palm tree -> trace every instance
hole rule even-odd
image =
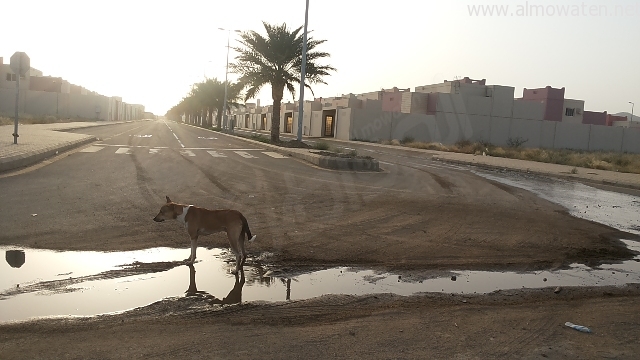
[[[179,116],[185,114],[191,117],[203,117],[202,123],[204,127],[211,127],[213,124],[213,115],[216,111],[217,128],[220,128],[220,122],[223,111],[224,97],[224,82],[220,82],[215,78],[211,79],[205,79],[205,81],[193,84],[192,88],[188,95],[178,104],[169,110],[168,114],[175,116]],[[238,84],[230,83],[228,87],[228,93],[227,108],[232,107],[239,107],[243,106],[237,102],[240,98],[241,87]]]
[[[292,31],[285,24],[279,25],[273,25],[263,22],[268,37],[264,37],[255,31],[244,32],[240,35],[242,40],[239,42],[244,46],[234,48],[239,54],[236,58],[237,62],[231,65],[232,72],[240,75],[239,83],[248,88],[245,94],[245,101],[254,97],[264,85],[270,84],[272,88],[273,110],[272,116],[271,137],[271,142],[279,142],[281,103],[285,87],[295,99],[295,85],[300,83],[303,43],[303,34],[300,34],[302,26]],[[309,84],[326,84],[322,77],[337,69],[330,66],[317,64],[316,60],[331,56],[325,52],[312,51],[319,45],[327,41],[308,38],[307,43],[305,87],[313,91]]]

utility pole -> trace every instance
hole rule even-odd
[[[228,31],[227,54],[226,59],[225,82],[225,88],[223,106],[222,127],[227,129],[228,123],[227,107],[228,85],[228,65],[229,61],[230,39],[230,33],[232,30],[229,30],[223,28],[219,28],[219,30]],[[242,32],[239,30],[233,30],[233,31],[238,32]]]
[[[300,92],[299,109],[299,113],[297,135],[297,140],[301,142],[302,140],[302,127],[303,119],[304,95],[306,72],[307,34],[308,18],[309,0],[306,0],[305,18],[303,38],[302,58],[301,69]]]

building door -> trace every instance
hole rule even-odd
[[[287,133],[292,133],[292,128],[293,118],[290,114],[289,116],[288,114],[287,119],[285,131]]]
[[[326,115],[325,118],[325,123],[324,136],[328,137],[332,137],[333,135],[333,115]]]

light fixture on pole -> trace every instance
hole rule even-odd
[[[306,0],[305,19],[304,25],[303,42],[302,55],[301,72],[300,89],[299,112],[298,124],[297,135],[297,140],[301,142],[302,140],[302,130],[303,116],[304,98],[304,94],[306,71],[307,37],[308,14],[309,4],[309,0]]]
[[[219,30],[226,31],[228,31],[227,55],[226,59],[225,82],[225,88],[223,105],[222,126],[226,128],[227,126],[227,115],[228,111],[227,106],[228,82],[228,63],[230,44],[230,32],[233,31],[240,33],[242,32],[239,30],[233,30],[221,28],[219,28]]]
[[[634,110],[634,103],[630,101],[629,102],[632,106],[631,116],[630,121],[633,121],[633,118],[634,114],[633,116]]]

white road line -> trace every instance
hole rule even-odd
[[[192,151],[188,150],[182,150],[180,151],[181,155],[186,156],[192,156],[190,157],[197,156]]]
[[[285,156],[279,153],[275,152],[261,152],[264,154],[273,158],[287,158],[287,156]]]
[[[216,151],[207,151],[211,156],[216,157],[227,157],[227,156]]]
[[[266,149],[254,148],[226,148],[224,149],[208,147],[198,147],[186,148],[186,147],[182,150],[213,150],[236,151],[262,151]],[[116,145],[112,144],[105,144],[99,143],[94,146],[109,147],[118,147],[141,148],[149,148],[166,149],[170,148],[166,146],[161,146],[139,145],[130,145],[120,144]]]
[[[90,153],[99,151],[103,149],[105,147],[91,145],[91,146],[85,148],[79,151],[80,152]]]
[[[130,150],[131,150],[130,148],[126,148],[122,147],[124,148],[120,148],[114,153],[119,154],[131,154]]]
[[[398,165],[396,164],[390,163],[382,161],[378,161],[379,163],[389,165]]]
[[[144,126],[146,125],[141,125],[137,127],[124,131],[118,134],[116,134],[110,137],[104,138],[102,139],[104,140],[108,140],[114,137],[116,137],[122,135],[127,132],[135,130]]]
[[[157,148],[152,148],[150,149],[149,150],[149,154],[156,154],[161,150]]]
[[[120,147],[139,148],[151,148],[149,147],[158,148],[169,148],[167,147],[152,146],[146,145],[126,145],[122,144],[118,145],[106,144],[97,144],[94,146],[109,147]]]
[[[166,121],[162,120],[172,133],[173,135],[181,146],[182,148],[186,148],[185,147],[184,145],[173,131],[166,122]]]
[[[256,157],[246,152],[242,151],[233,151],[237,154],[243,157],[244,158],[256,158]]]

